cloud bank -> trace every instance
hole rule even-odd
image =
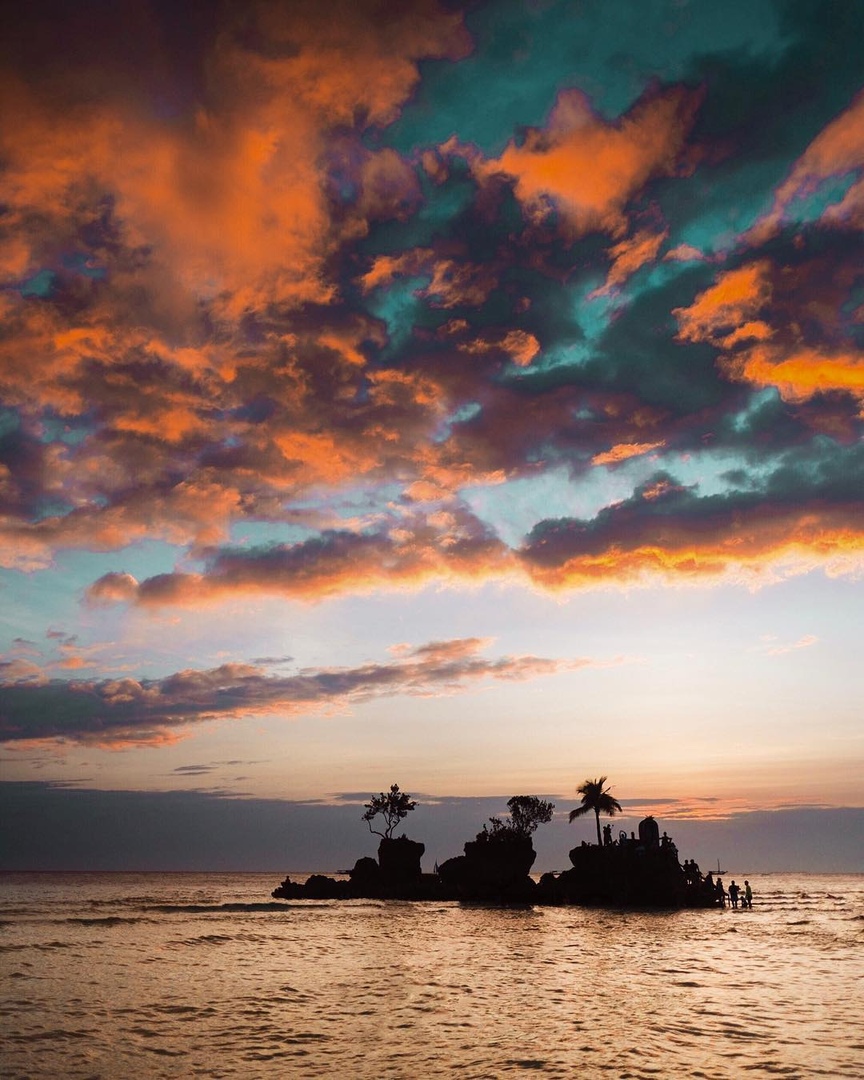
[[[358,666],[305,669],[288,676],[272,675],[261,665],[229,662],[211,670],[184,670],[160,679],[121,678],[84,680],[50,679],[34,663],[8,662],[0,664],[0,743],[59,741],[116,749],[171,743],[191,732],[192,725],[215,720],[267,714],[289,717],[338,710],[372,698],[393,695],[443,695],[457,693],[485,679],[516,681],[624,661],[619,658],[604,662],[586,658],[552,659],[527,655],[488,659],[479,654],[491,642],[475,638],[431,642],[418,647],[401,646],[392,660]]]
[[[274,887],[287,872],[342,871],[362,855],[375,855],[377,843],[361,822],[361,805],[372,793],[358,793],[350,800],[318,804],[272,799],[235,798],[208,791],[106,791],[34,781],[26,783],[0,783],[0,808],[5,819],[16,824],[0,836],[0,865],[7,870],[178,870],[271,871]],[[716,864],[717,852],[734,854],[734,863],[724,854],[724,865],[749,876],[777,871],[860,872],[864,808],[789,807],[773,812],[750,812],[715,821],[657,819],[676,841],[683,858],[696,858],[704,870]],[[410,835],[425,843],[424,869],[457,853],[490,816],[505,811],[507,794],[494,798],[422,797],[410,821]],[[553,822],[535,833],[536,871],[561,870],[567,865],[567,850],[591,836],[593,820],[567,825],[566,810],[575,800],[550,797],[558,804]],[[616,822],[631,831],[641,816],[655,809],[650,804],[629,808]]]

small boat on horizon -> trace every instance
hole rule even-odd
[[[718,875],[727,873],[727,871],[721,868],[721,864],[719,858],[717,861],[717,869],[713,872]]]

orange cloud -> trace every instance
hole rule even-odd
[[[0,659],[0,680],[7,685],[17,686],[24,685],[44,685],[49,680],[42,667],[32,661],[17,657],[10,659]]]
[[[241,516],[240,495],[227,485],[203,480],[180,482],[167,492],[160,493],[144,488],[134,490],[115,505],[107,508],[87,504],[66,514],[45,517],[35,523],[23,522],[10,515],[0,516],[0,565],[23,570],[39,569],[50,565],[54,551],[65,548],[85,548],[105,551],[124,547],[146,537],[158,537],[170,543],[209,545],[227,540],[231,520]]]
[[[689,307],[673,309],[679,323],[679,341],[708,341],[722,349],[717,365],[727,378],[761,387],[775,386],[784,400],[798,405],[820,394],[834,392],[846,394],[864,404],[864,353],[844,341],[844,325],[838,309],[854,280],[846,268],[828,265],[819,256],[782,272],[765,259],[719,274],[714,285],[701,293]],[[814,415],[811,422],[816,428],[844,428],[841,418]],[[802,342],[802,324],[809,326],[811,335],[817,327],[825,343],[813,345]]]
[[[531,363],[541,349],[539,343],[534,335],[522,330],[512,330],[505,335],[501,343],[501,347],[510,354],[512,362],[520,367],[526,367]]]
[[[395,256],[385,254],[376,256],[370,269],[358,280],[364,294],[381,287],[386,287],[399,277],[412,276],[428,268],[435,258],[434,250],[418,248]]]
[[[649,230],[643,230],[611,247],[608,253],[613,261],[607,276],[606,284],[599,290],[593,295],[601,295],[609,292],[621,285],[645,264],[654,260],[668,235],[668,229],[661,232],[653,232]]]
[[[790,176],[778,190],[778,198],[781,203],[787,201],[794,194],[810,193],[819,182],[833,175],[841,175],[864,166],[864,90],[853,99],[849,107],[828,124],[810,144],[796,163]]]
[[[784,348],[780,346],[759,345],[740,353],[721,360],[721,366],[728,376],[760,387],[775,386],[784,400],[795,403],[802,402],[820,393],[835,391],[851,394],[864,406],[864,352],[849,350],[833,352],[824,349],[802,346]]]
[[[821,220],[830,225],[860,229],[864,229],[864,179],[852,185],[839,203],[827,207],[823,213]]]
[[[12,513],[0,518],[0,563],[28,568],[47,565],[54,549],[92,544],[101,549],[125,545],[148,533],[182,544],[220,543],[232,521],[248,516],[282,520],[292,515],[285,499],[321,485],[339,486],[390,468],[407,479],[428,463],[416,461],[417,445],[426,445],[450,406],[451,391],[435,377],[418,371],[366,370],[365,351],[387,341],[382,326],[370,318],[339,310],[292,333],[270,331],[252,346],[232,339],[170,345],[156,330],[111,324],[110,295],[92,306],[84,326],[64,327],[52,304],[20,300],[10,307],[10,332],[1,343],[0,387],[7,404],[17,404],[37,435],[37,413],[46,408],[72,420],[89,410],[99,421],[81,426],[82,439],[39,444],[46,495],[71,506],[71,512],[29,521]],[[6,467],[0,474],[10,508],[21,495],[15,475]],[[30,359],[36,353],[43,361],[34,367]]]
[[[726,342],[731,333],[733,342],[743,323],[748,323],[771,299],[770,264],[767,260],[761,260],[737,269],[720,273],[714,285],[700,294],[690,307],[672,309],[679,323],[679,339],[685,341],[710,341],[720,345]]]
[[[510,549],[467,513],[444,508],[435,513],[391,520],[377,532],[331,532],[294,545],[277,545],[264,549],[229,549],[208,553],[205,572],[162,574],[139,583],[125,574],[107,574],[88,589],[91,603],[130,602],[144,607],[199,606],[242,594],[268,593],[312,602],[335,595],[422,588],[431,582],[464,586],[493,580],[523,582],[551,592],[604,585],[631,586],[662,581],[699,584],[730,581],[756,586],[819,567],[831,575],[859,570],[864,563],[864,520],[857,505],[846,502],[832,507],[816,500],[798,506],[779,494],[774,500],[748,495],[702,499],[660,473],[628,501],[610,506],[591,522],[566,519],[538,524],[520,549]],[[443,497],[442,490],[432,485],[413,497],[428,500]]]
[[[71,655],[64,658],[58,665],[61,669],[68,670],[79,670],[83,668],[96,666],[95,661],[90,661],[79,655]]]
[[[88,589],[87,599],[94,604],[131,601],[144,606],[195,605],[216,602],[235,593],[273,593],[311,602],[345,592],[364,594],[379,589],[417,588],[432,581],[466,584],[492,579],[503,579],[514,571],[513,555],[505,545],[466,512],[449,511],[425,518],[419,516],[388,522],[387,531],[363,533],[333,531],[309,541],[257,551],[229,550],[215,553],[206,574],[178,573],[161,575],[138,583],[125,574],[106,574]]]
[[[440,641],[433,641],[420,646],[415,646],[409,643],[399,643],[390,647],[388,651],[395,656],[403,658],[413,656],[431,658],[438,660],[446,660],[471,655],[492,645],[495,639],[473,637]]]
[[[484,266],[458,262],[450,259],[440,259],[434,264],[431,283],[419,294],[429,298],[432,307],[451,308],[457,306],[477,307],[483,305],[497,284],[497,275],[493,268]]]
[[[514,178],[516,195],[530,219],[540,223],[553,208],[561,214],[574,236],[598,229],[618,235],[626,228],[625,205],[653,177],[674,175],[679,166],[679,156],[700,100],[700,95],[678,87],[639,101],[621,120],[608,124],[592,110],[587,96],[579,90],[562,91],[544,129],[530,129],[521,145],[511,142],[499,158],[476,163],[475,169],[482,180],[498,174]]]
[[[87,591],[88,602],[94,605],[111,604],[131,601],[135,598],[139,583],[132,575],[125,572],[110,572],[89,587]]]
[[[864,169],[864,90],[853,99],[851,104],[822,130],[810,144],[795,164],[787,178],[777,189],[771,211],[754,228],[749,239],[753,242],[764,240],[774,232],[782,220],[786,210],[794,200],[813,194],[821,184],[833,177],[841,177]],[[833,224],[860,227],[864,218],[864,179],[858,178],[839,204],[828,207],[823,214],[823,219]]]
[[[582,558],[570,560],[556,571],[532,571],[532,579],[545,589],[553,592],[602,585],[649,585],[660,580],[682,584],[710,584],[724,582],[737,582],[754,587],[813,569],[843,563],[850,569],[861,567],[864,554],[864,544],[844,531],[820,536],[821,553],[817,554],[796,541],[767,544],[747,553],[739,551],[732,553],[722,545],[673,548],[647,545],[627,552],[611,552],[600,558]]]
[[[8,221],[19,225],[17,244],[4,260],[6,273],[19,276],[57,250],[73,246],[77,231],[98,217],[104,198],[110,198],[126,250],[148,251],[167,283],[209,300],[220,316],[234,322],[248,309],[276,300],[288,304],[331,301],[335,286],[327,277],[325,262],[345,225],[332,215],[325,169],[329,150],[343,137],[335,129],[392,122],[419,79],[418,61],[430,57],[460,58],[471,46],[458,13],[449,13],[430,0],[421,0],[379,24],[374,3],[335,4],[324,19],[312,3],[250,3],[225,21],[206,60],[206,87],[196,112],[181,123],[150,113],[119,81],[112,95],[81,95],[61,102],[26,85],[29,72],[6,76],[0,91],[0,155],[4,159]],[[356,235],[359,217],[399,215],[405,197],[417,197],[413,173],[392,150],[362,153],[357,172],[362,193],[348,227]],[[72,54],[54,60],[73,69],[77,58]]]
[[[527,331],[516,329],[505,331],[493,331],[472,336],[470,340],[461,342],[457,345],[458,351],[475,355],[502,354],[518,367],[528,367],[540,351],[540,345],[535,336]]]
[[[397,256],[380,255],[375,258],[372,266],[359,280],[363,292],[368,293],[378,288],[390,285],[393,281],[408,276],[427,275],[430,283],[416,290],[417,296],[427,299],[431,307],[448,309],[457,306],[479,307],[484,303],[498,283],[497,273],[493,267],[471,263],[455,257],[443,257],[434,250],[417,248]]]
[[[657,449],[662,448],[666,442],[662,440],[657,442],[645,443],[624,443],[615,445],[607,451],[594,455],[591,460],[592,465],[603,465],[614,464],[633,457],[643,455]]]
[[[639,585],[661,580],[687,583],[742,582],[754,587],[819,567],[830,573],[860,570],[864,562],[864,511],[854,500],[832,507],[816,500],[808,506],[775,500],[767,513],[765,499],[749,497],[701,500],[660,477],[630,500],[610,508],[590,524],[566,519],[537,526],[519,554],[523,568],[532,582],[546,590],[557,591],[604,584]]]
[[[273,436],[273,441],[289,466],[303,471],[305,484],[312,485],[319,483],[330,485],[337,485],[360,473],[366,472],[379,460],[377,452],[372,446],[363,458],[358,454],[355,447],[343,450],[337,438],[329,432],[314,433],[290,430]]]
[[[425,0],[388,13],[385,19],[378,3],[338,1],[329,6],[326,18],[321,18],[321,7],[312,0],[287,5],[276,2],[254,3],[257,27],[269,50],[258,61],[267,72],[274,85],[296,94],[304,105],[333,125],[352,125],[361,109],[370,123],[384,125],[392,122],[420,79],[416,61],[436,56],[456,60],[470,52],[471,42],[458,12],[449,12],[433,0]]]
[[[253,112],[241,105],[219,113],[200,111],[188,129],[164,126],[119,102],[64,111],[62,119],[32,97],[24,86],[6,87],[0,112],[3,152],[7,161],[14,209],[28,221],[36,210],[54,235],[36,232],[31,245],[38,250],[72,237],[83,216],[93,216],[99,198],[111,194],[128,248],[149,246],[164,272],[180,286],[210,297],[226,287],[252,293],[266,282],[286,298],[327,300],[330,290],[321,277],[321,260],[326,253],[327,215],[316,158],[322,147],[314,116],[295,109],[288,115],[268,98],[265,87]],[[90,207],[77,192],[92,188]],[[284,144],[288,127],[294,136],[290,152]]]

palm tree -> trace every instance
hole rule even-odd
[[[571,823],[577,818],[591,811],[595,812],[598,845],[602,846],[600,823],[600,813],[612,816],[622,811],[621,805],[608,793],[610,789],[604,788],[607,778],[603,776],[598,779],[591,780],[587,779],[575,790],[582,798],[582,805],[570,811],[568,819]]]

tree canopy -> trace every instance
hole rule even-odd
[[[416,802],[412,800],[408,794],[400,791],[398,784],[392,784],[388,793],[381,792],[378,796],[371,796],[369,803],[365,804],[365,811],[361,818],[367,822],[371,833],[391,840],[393,831],[401,820],[405,818],[409,812],[415,808]],[[383,832],[372,827],[372,822],[378,815],[382,815],[385,827]]]
[[[482,831],[476,835],[479,841],[529,838],[541,824],[549,822],[553,816],[554,804],[534,796],[520,795],[511,797],[507,804],[510,815],[509,821],[496,816],[489,819],[490,827],[484,824]]]
[[[621,804],[609,794],[610,789],[605,787],[607,777],[603,776],[593,780],[587,779],[575,790],[581,797],[582,805],[571,810],[569,814],[569,820],[571,824],[576,818],[593,811],[596,817],[597,837],[598,845],[602,845],[600,825],[600,813],[612,816],[622,811]]]

